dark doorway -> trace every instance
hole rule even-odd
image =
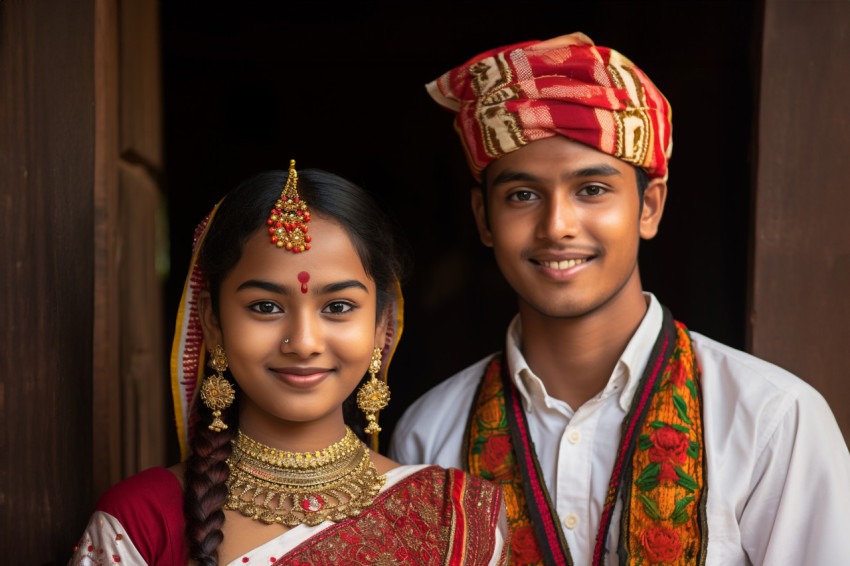
[[[205,3],[202,9],[185,2],[162,3],[166,185],[170,217],[172,267],[166,300],[169,322],[179,300],[194,227],[220,197],[240,181],[262,170],[284,168],[292,157],[303,167],[318,167],[338,173],[371,191],[396,218],[413,250],[414,269],[406,287],[406,329],[390,378],[393,400],[383,417],[385,446],[395,420],[418,395],[460,369],[501,347],[506,326],[517,308],[488,251],[478,243],[467,201],[470,177],[448,114],[431,102],[422,85],[484,49],[530,39],[545,39],[580,29],[598,44],[616,48],[642,68],[668,98],[674,110],[674,144],[668,205],[658,238],[643,245],[640,261],[644,284],[688,326],[734,347],[744,348],[754,86],[753,63],[757,58],[756,7],[750,2],[419,2],[316,2],[259,4]]]

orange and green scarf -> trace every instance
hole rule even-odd
[[[704,564],[707,543],[705,467],[699,371],[688,331],[664,309],[664,322],[622,428],[621,441],[608,489],[593,554],[593,566],[603,565],[605,545],[617,496],[622,495],[623,507],[618,551],[621,565],[661,564],[674,565]],[[573,562],[541,472],[520,398],[500,355],[489,364],[480,385],[468,424],[466,455],[469,471],[499,485],[504,493],[511,536],[511,563],[515,565],[543,564],[572,566]]]

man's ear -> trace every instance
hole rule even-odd
[[[204,337],[204,341],[207,347],[211,349],[216,345],[223,345],[221,328],[218,318],[213,311],[211,301],[211,297],[208,290],[203,290],[198,297],[198,307],[199,315]]]
[[[652,239],[657,233],[665,205],[667,193],[667,186],[665,181],[661,179],[654,179],[649,182],[643,196],[643,204],[640,221],[640,237],[643,239]]]
[[[479,234],[480,239],[485,246],[492,247],[493,243],[492,233],[489,228],[484,193],[480,187],[476,187],[471,190],[471,204]]]

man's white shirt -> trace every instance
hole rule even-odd
[[[850,531],[850,454],[833,415],[823,397],[805,382],[776,366],[691,331],[692,342],[702,374],[703,415],[707,478],[708,565],[783,564],[827,565],[850,564],[850,553],[845,539]],[[648,309],[602,392],[577,409],[548,395],[541,380],[531,372],[520,350],[522,326],[518,315],[508,328],[505,353],[511,376],[521,396],[543,476],[576,565],[590,564],[601,514],[620,439],[620,430],[662,324],[662,309],[656,298],[647,292]],[[403,464],[435,464],[447,467],[466,468],[462,448],[467,421],[477,387],[491,358],[487,357],[429,391],[409,408],[395,430],[388,455]],[[622,503],[618,498],[607,541],[607,564],[616,564]]]

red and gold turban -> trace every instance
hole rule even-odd
[[[473,175],[480,181],[482,170],[491,162],[536,140],[561,135],[590,146],[644,169],[650,178],[666,178],[668,161],[672,151],[671,124],[671,109],[667,100],[643,72],[619,52],[605,47],[597,47],[583,33],[574,33],[542,42],[526,42],[486,51],[427,85],[428,92],[440,105],[456,113],[455,126],[462,139]]]

